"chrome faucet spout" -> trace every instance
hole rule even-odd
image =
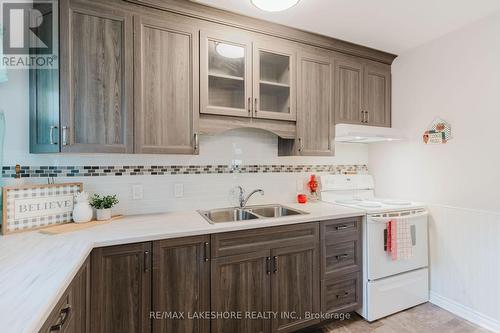
[[[257,189],[253,191],[245,197],[243,188],[240,186],[236,187],[239,189],[239,202],[240,208],[244,208],[249,200],[255,193],[259,193],[262,195],[264,195],[264,191],[261,189]]]

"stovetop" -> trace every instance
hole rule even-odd
[[[367,214],[373,214],[377,213],[397,211],[412,210],[416,209],[425,208],[423,204],[410,201],[401,200],[395,199],[386,199],[372,198],[368,199],[356,198],[344,198],[340,199],[330,198],[323,196],[322,199],[323,201],[337,204],[354,208],[365,210]]]

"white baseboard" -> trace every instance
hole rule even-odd
[[[430,294],[430,302],[446,310],[471,322],[477,325],[492,331],[495,332],[500,333],[500,321],[496,319],[487,316],[477,311],[467,307],[450,299],[437,294],[431,291]]]

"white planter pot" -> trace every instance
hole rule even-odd
[[[76,223],[84,223],[88,222],[92,219],[93,215],[93,211],[92,207],[87,203],[89,202],[84,202],[80,203],[76,203],[74,206],[73,215],[73,221]]]
[[[96,209],[97,216],[97,220],[100,221],[108,220],[111,219],[111,209]]]

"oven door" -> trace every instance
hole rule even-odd
[[[375,280],[428,266],[428,216],[427,212],[423,210],[417,211],[408,211],[368,215],[367,218],[367,270],[368,280],[372,281]],[[392,260],[391,256],[385,251],[386,224],[389,220],[402,216],[406,217],[410,226],[412,242],[412,256],[408,259],[404,259]]]

